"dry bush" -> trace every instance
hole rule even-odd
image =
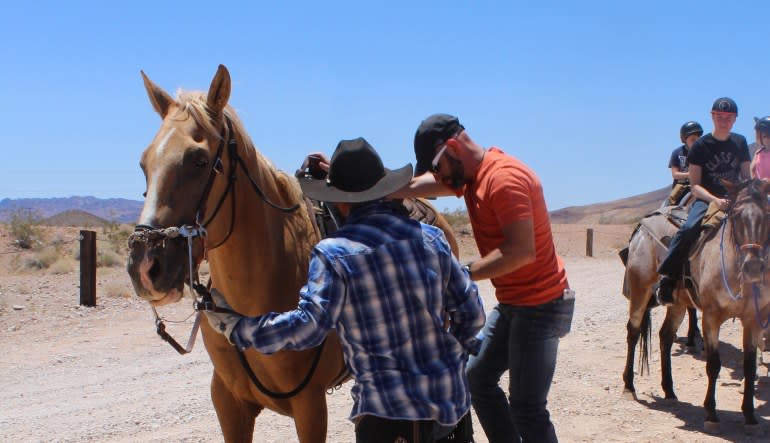
[[[125,284],[121,284],[117,282],[111,282],[104,285],[101,289],[106,297],[117,298],[132,298],[134,294],[133,290],[130,286]]]
[[[71,258],[65,257],[61,257],[50,266],[47,271],[51,274],[59,275],[73,272],[77,269],[76,262]]]
[[[128,237],[134,231],[129,225],[121,224],[115,221],[109,221],[102,227],[102,232],[108,245],[111,250],[119,254],[126,254],[128,249]]]
[[[10,215],[10,221],[8,225],[9,232],[14,244],[23,249],[29,249],[42,243],[43,239],[43,235],[40,222],[41,218],[37,212],[29,209],[21,208],[13,211]]]
[[[449,211],[445,210],[441,214],[453,228],[456,232],[459,228],[463,227],[469,223],[469,219],[467,211],[459,209],[453,211]]]
[[[61,251],[57,247],[50,245],[40,249],[31,256],[23,259],[22,265],[24,269],[37,270],[48,269],[53,264],[62,258]]]
[[[125,256],[118,253],[114,251],[109,249],[99,250],[97,253],[97,267],[112,267],[125,266],[126,260]]]

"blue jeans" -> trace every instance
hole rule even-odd
[[[698,199],[691,206],[689,210],[687,219],[674,236],[669,244],[667,256],[659,266],[658,273],[669,277],[675,280],[680,279],[682,272],[684,263],[691,247],[698,237],[701,231],[701,223],[708,209],[709,203]]]
[[[555,370],[559,339],[570,331],[575,299],[565,300],[561,298],[538,306],[517,306],[498,304],[488,316],[486,324],[480,334],[483,341],[480,353],[469,360],[466,372],[468,377],[472,403],[484,431],[490,443],[507,442],[530,442],[545,443],[558,441],[546,407],[548,394]],[[509,371],[509,395],[508,400],[499,385],[500,378],[505,370]]]

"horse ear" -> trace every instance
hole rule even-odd
[[[760,180],[761,184],[761,191],[765,193],[766,193],[770,192],[770,179],[766,178],[763,178]]]
[[[207,104],[210,110],[217,114],[221,114],[228,102],[231,91],[231,80],[229,72],[224,65],[220,64],[210,86],[207,99]]]
[[[171,105],[175,102],[171,96],[169,95],[162,89],[150,80],[143,71],[140,71],[143,78],[144,85],[151,103],[156,112],[164,119],[168,113]]]

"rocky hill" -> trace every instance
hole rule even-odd
[[[569,207],[550,212],[551,223],[572,224],[628,224],[635,223],[645,215],[658,208],[667,197],[671,189],[669,186],[643,194],[607,202],[580,206]]]
[[[87,227],[99,227],[108,225],[109,221],[82,210],[76,209],[71,210],[67,210],[42,220],[42,224],[48,226],[64,226]]]
[[[7,198],[0,200],[0,222],[8,221],[12,213],[19,210],[30,211],[38,217],[44,219],[69,210],[80,210],[106,220],[122,223],[135,223],[141,211],[144,202],[118,198],[103,199],[90,196],[82,196],[80,197],[52,198],[29,198],[13,199]]]

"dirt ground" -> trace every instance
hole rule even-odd
[[[39,271],[16,274],[7,269],[14,255],[7,236],[0,238],[0,430],[0,441],[203,442],[222,440],[208,389],[212,366],[200,339],[191,354],[180,356],[156,335],[150,306],[134,297],[127,274],[120,268],[99,269],[96,308],[79,307],[79,271],[56,275]],[[747,437],[740,408],[742,387],[741,324],[727,322],[721,330],[723,365],[717,387],[717,406],[722,422],[722,434],[712,436],[704,431],[702,403],[706,388],[705,362],[702,356],[686,354],[681,339],[674,345],[673,372],[679,401],[667,401],[662,398],[657,333],[653,335],[652,375],[636,376],[639,401],[623,399],[621,373],[624,365],[627,304],[620,292],[623,268],[616,254],[628,239],[631,226],[594,226],[593,257],[586,257],[586,230],[590,226],[554,225],[557,249],[564,258],[572,287],[577,290],[577,304],[571,333],[561,342],[557,370],[549,398],[549,407],[561,442],[676,442],[769,441],[770,389],[766,367],[760,367],[759,389],[755,401],[761,424],[760,436]],[[330,416],[328,442],[353,442],[353,425],[346,419],[351,407],[348,384],[328,396]],[[296,442],[291,420],[266,410],[258,419],[254,442]],[[190,303],[184,302],[161,310],[165,317],[183,320],[191,314]],[[190,321],[168,326],[181,342],[191,326]],[[494,306],[494,295],[488,282],[480,284],[487,308]],[[474,256],[472,237],[461,236],[466,259]],[[659,327],[664,311],[653,310],[654,328]],[[487,441],[476,421],[477,442]],[[65,234],[75,238],[77,230]]]

